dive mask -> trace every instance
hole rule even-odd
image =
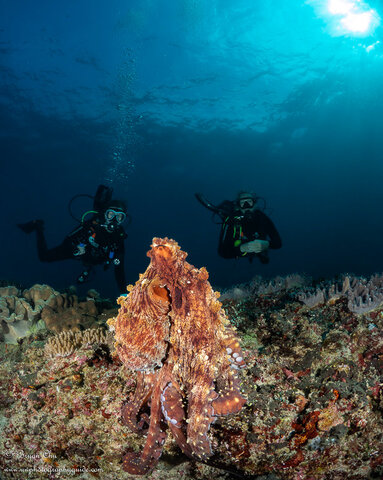
[[[114,221],[118,223],[119,224],[123,223],[126,218],[126,213],[122,211],[116,210],[110,208],[105,211],[105,218],[108,223]]]
[[[240,208],[244,210],[253,208],[255,203],[253,198],[249,197],[250,198],[241,198],[238,203]]]

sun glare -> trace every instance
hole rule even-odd
[[[328,7],[327,7],[330,14],[334,15],[338,15],[347,14],[352,10],[354,6],[354,2],[350,0],[329,0],[328,3]]]
[[[341,19],[342,26],[351,32],[358,33],[364,33],[368,32],[372,23],[374,19],[372,10],[366,12],[360,13],[348,13],[345,17]]]
[[[334,36],[343,35],[365,37],[371,35],[380,23],[380,18],[376,10],[372,9],[364,0],[306,0],[316,8],[318,14],[326,19],[328,23],[330,33]]]

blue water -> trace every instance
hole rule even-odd
[[[267,0],[151,0],[15,1],[0,1],[0,6],[0,134],[1,276],[28,285],[39,281],[61,289],[73,283],[82,268],[74,261],[46,264],[38,262],[33,237],[21,233],[14,224],[36,218],[44,218],[49,246],[57,245],[76,224],[67,212],[67,203],[76,193],[93,193],[100,182],[114,187],[115,196],[126,199],[133,222],[128,227],[126,266],[128,280],[133,283],[149,262],[145,255],[153,236],[174,237],[189,254],[190,263],[208,268],[213,284],[221,287],[248,280],[258,273],[267,277],[301,271],[320,278],[344,272],[367,274],[382,270],[383,140],[383,35],[378,16],[383,16],[383,4],[374,0],[354,8],[375,10],[371,30],[357,33],[344,30],[344,14],[330,15],[325,0],[293,1]],[[283,239],[283,249],[271,252],[269,265],[221,259],[217,253],[219,227],[211,222],[211,214],[194,200],[194,192],[201,192],[214,203],[233,198],[242,189],[252,189],[267,200],[268,211]],[[111,297],[117,294],[112,272],[99,272],[90,286]],[[84,199],[73,205],[79,215],[91,206]]]

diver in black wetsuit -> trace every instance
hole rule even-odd
[[[205,200],[201,194],[196,194],[196,198],[206,207],[222,218],[218,250],[219,255],[224,258],[234,258],[245,257],[251,260],[256,257],[264,264],[269,263],[268,249],[280,249],[282,245],[280,236],[276,228],[271,220],[264,212],[257,208],[257,202],[258,198],[253,193],[247,192],[240,192],[235,201],[224,201],[220,205],[216,206]]]
[[[124,242],[127,236],[122,225],[127,216],[127,209],[125,203],[119,200],[112,200],[112,189],[100,184],[94,198],[93,209],[82,216],[81,224],[65,237],[64,241],[56,247],[48,249],[44,233],[44,220],[34,220],[17,226],[25,233],[36,232],[38,258],[43,262],[51,262],[69,259],[77,259],[82,261],[85,269],[77,278],[77,283],[84,283],[89,279],[92,268],[96,265],[104,264],[104,271],[112,264],[114,265],[115,278],[119,289],[122,294],[126,291],[126,286],[124,262]],[[85,220],[86,214],[92,214],[91,219]]]

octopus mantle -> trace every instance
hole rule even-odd
[[[116,350],[122,362],[129,368],[138,372],[136,389],[133,397],[122,408],[122,418],[132,431],[147,431],[147,439],[141,455],[130,451],[123,457],[123,469],[132,474],[144,474],[154,468],[160,457],[168,426],[181,450],[187,455],[204,462],[212,453],[208,432],[211,424],[219,416],[238,412],[246,402],[239,389],[238,370],[245,366],[238,340],[218,300],[219,293],[213,291],[208,281],[208,273],[205,268],[198,269],[185,261],[187,254],[183,252],[175,241],[167,238],[154,238],[149,252],[150,264],[134,286],[128,286],[129,295],[118,299],[120,307],[117,317],[109,320],[108,324],[115,332]],[[142,411],[150,404],[150,416]]]

